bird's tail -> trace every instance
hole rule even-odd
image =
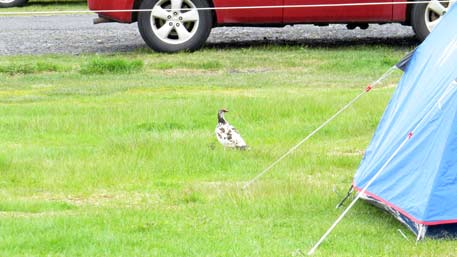
[[[237,149],[240,150],[244,150],[242,151],[247,150],[248,150],[251,148],[247,145],[243,145],[245,146],[238,146]]]

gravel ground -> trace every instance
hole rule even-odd
[[[64,16],[12,17],[0,17],[0,55],[41,54],[63,53],[70,54],[93,53],[127,52],[146,47],[140,35],[136,24],[121,24],[113,23],[93,25],[92,20],[97,16],[91,15],[68,15]],[[263,44],[282,45],[333,46],[366,44],[371,45],[413,45],[417,44],[411,28],[397,24],[372,25],[366,30],[347,30],[344,25],[332,25],[328,27],[318,27],[311,25],[305,25],[287,26],[283,28],[263,28],[229,27],[214,28],[205,47],[224,48],[230,48],[243,47]]]

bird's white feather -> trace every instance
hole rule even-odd
[[[245,142],[241,136],[236,130],[236,129],[227,122],[225,124],[219,123],[216,128],[215,132],[218,140],[223,146],[233,148],[243,148],[247,147],[246,143]]]

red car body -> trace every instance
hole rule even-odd
[[[215,26],[236,25],[240,24],[245,25],[260,25],[266,24],[270,25],[281,24],[314,23],[312,24],[327,23],[379,23],[400,22],[407,23],[408,19],[407,4],[383,4],[381,5],[376,5],[333,7],[297,8],[244,9],[230,10],[215,10]],[[263,6],[304,5],[334,4],[386,2],[386,0],[277,0],[210,0],[213,7]],[[140,4],[141,0],[88,0],[89,8],[94,11],[107,10],[124,10],[137,9]],[[123,23],[131,23],[136,21],[138,15],[134,12],[103,12],[100,16]],[[404,2],[404,0],[390,0],[393,2]]]

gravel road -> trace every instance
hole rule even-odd
[[[145,47],[140,35],[136,24],[121,24],[113,23],[93,25],[92,21],[95,15],[63,15],[61,16],[15,17],[0,17],[0,55],[40,54],[63,53],[70,54],[95,53],[126,52]],[[417,44],[411,28],[397,24],[371,25],[368,30],[347,30],[344,25],[332,25],[328,27],[318,27],[311,25],[305,25],[287,26],[283,28],[264,28],[228,27],[214,28],[205,47],[226,48],[232,48],[250,46],[262,44],[323,46],[358,45],[362,44],[379,45],[412,45]]]

